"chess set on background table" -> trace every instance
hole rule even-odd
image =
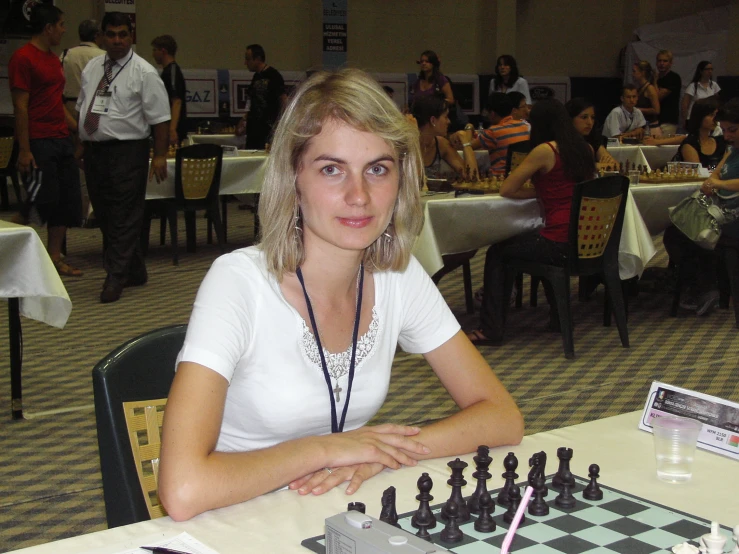
[[[458,459],[449,462],[451,495],[445,503],[432,504],[432,479],[425,472],[418,480],[418,510],[397,515],[395,508],[395,494],[416,494],[391,487],[384,492],[379,521],[352,511],[364,512],[364,504],[357,502],[349,503],[348,512],[326,519],[327,534],[303,540],[301,545],[318,554],[413,553],[450,552],[458,554],[492,554],[501,552],[505,537],[521,501],[521,491],[528,484],[534,491],[510,545],[510,552],[531,554],[542,553],[556,554],[603,553],[642,554],[665,552],[689,553],[698,552],[701,545],[713,546],[701,551],[710,554],[724,553],[723,545],[734,546],[726,553],[739,554],[739,524],[733,531],[729,528],[598,483],[600,468],[595,464],[590,465],[588,478],[573,475],[568,467],[573,455],[572,448],[558,448],[559,468],[556,474],[546,476],[546,452],[535,453],[529,461],[528,481],[518,482],[518,459],[510,452],[503,461],[505,486],[488,492],[486,482],[492,475],[487,471],[492,461],[487,447],[480,447],[474,459],[477,467],[472,476],[477,482],[475,492],[464,499],[461,491],[466,482],[463,473],[467,463]]]
[[[459,193],[480,194],[499,194],[502,183],[506,178],[502,175],[495,175],[490,171],[481,175],[476,171],[470,171],[468,167],[463,176],[455,174],[437,179],[432,178],[426,179],[428,189],[436,192],[455,191]],[[534,188],[530,180],[523,185],[523,188]]]

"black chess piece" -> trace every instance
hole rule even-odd
[[[475,530],[482,533],[492,533],[496,528],[496,524],[491,515],[491,512],[495,510],[495,505],[488,491],[486,490],[481,493],[479,500],[479,516],[474,525]]]
[[[549,514],[549,507],[544,498],[544,491],[547,491],[545,477],[541,475],[536,475],[533,480],[533,485],[534,491],[531,502],[528,507],[528,513],[533,516],[544,516]]]
[[[551,485],[555,489],[561,492],[563,475],[565,471],[570,472],[570,462],[573,456],[573,449],[565,447],[561,447],[557,449],[557,456],[559,460],[559,468],[553,479]],[[573,476],[570,483],[572,488],[574,485],[574,478]]]
[[[571,491],[572,486],[570,482],[574,479],[569,469],[565,469],[564,473],[562,474],[561,491],[555,499],[555,504],[562,509],[570,509],[574,508],[576,504],[576,500]]]
[[[428,473],[423,473],[417,482],[417,486],[420,491],[416,498],[419,502],[419,508],[412,517],[411,524],[414,528],[420,529],[432,529],[436,527],[436,518],[429,506],[434,497],[430,493],[434,484]],[[417,536],[425,537],[419,534]]]
[[[396,509],[396,491],[395,487],[391,486],[383,492],[381,503],[382,508],[381,509],[380,520],[396,527],[400,527],[398,523],[398,515]]]
[[[350,502],[347,507],[347,511],[356,511],[361,513],[364,514],[366,513],[366,507],[364,503],[360,502]]]
[[[459,523],[465,523],[471,519],[469,510],[461,492],[462,487],[468,484],[464,478],[463,473],[468,464],[458,458],[447,463],[451,470],[451,476],[447,483],[453,488],[449,499],[446,504],[442,509],[441,514],[441,519],[447,522],[448,516],[448,507],[451,502],[456,504],[458,512],[458,519]]]
[[[518,466],[518,460],[513,452],[509,452],[509,453],[504,460],[503,464],[506,471],[501,475],[505,480],[504,486],[500,491],[497,498],[497,503],[502,506],[509,506],[509,494],[511,487],[515,484],[515,480],[518,478],[518,474],[514,472]]]
[[[603,499],[603,493],[597,482],[599,475],[600,467],[596,464],[591,464],[589,467],[589,474],[590,482],[583,491],[583,498],[587,500],[591,500],[595,501]]]
[[[473,474],[473,478],[477,478],[477,485],[476,489],[467,501],[468,508],[470,513],[478,514],[480,512],[479,501],[482,494],[487,491],[487,480],[492,477],[488,469],[493,460],[489,455],[489,448],[486,446],[479,446],[477,450],[477,455],[473,458],[476,464],[477,471]]]
[[[509,497],[509,503],[508,508],[506,512],[503,516],[503,520],[507,523],[512,523],[519,506],[522,499],[520,488],[515,484],[510,488]],[[525,516],[523,513],[520,521],[521,525],[525,520]]]
[[[450,500],[445,507],[447,511],[448,520],[445,527],[441,532],[440,537],[442,541],[449,543],[461,542],[464,536],[458,525],[459,510],[455,501]]]

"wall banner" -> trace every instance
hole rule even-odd
[[[335,69],[346,65],[347,59],[347,10],[348,0],[323,0],[323,56],[322,60],[324,69]]]

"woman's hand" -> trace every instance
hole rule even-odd
[[[352,494],[358,490],[363,482],[381,472],[386,467],[380,463],[365,463],[348,466],[331,468],[326,468],[289,483],[289,489],[295,490],[302,495],[312,494],[319,495],[325,493],[348,480],[349,484],[346,489],[346,494]]]
[[[419,434],[421,428],[391,424],[385,424],[380,426],[364,427],[351,431],[316,437],[324,450],[324,457],[330,467],[342,467],[357,464],[376,462],[393,469],[397,469],[404,465],[414,466],[418,461],[411,455],[426,456],[431,452],[426,446],[409,437]]]
[[[711,176],[701,185],[701,190],[704,194],[709,196],[716,193],[717,189],[721,188],[721,180]]]

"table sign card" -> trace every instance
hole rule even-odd
[[[697,420],[703,424],[698,440],[698,447],[739,460],[739,404],[702,393],[654,381],[651,386],[639,424],[641,430],[652,432],[651,419],[664,416],[673,415]]]

